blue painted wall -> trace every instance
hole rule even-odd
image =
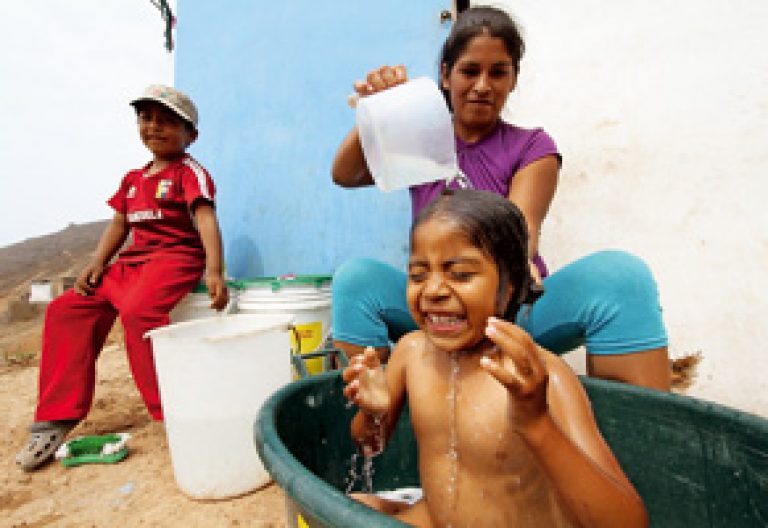
[[[200,137],[190,152],[211,171],[218,188],[218,213],[224,238],[226,262],[229,274],[237,278],[265,275],[330,273],[350,256],[369,256],[403,267],[407,257],[407,232],[410,221],[410,201],[406,190],[385,194],[374,188],[349,190],[336,187],[331,181],[330,168],[337,145],[354,123],[354,112],[345,104],[353,81],[381,64],[406,64],[411,76],[427,75],[437,77],[437,54],[450,26],[440,21],[440,11],[452,8],[452,0],[394,0],[377,2],[354,0],[288,0],[273,2],[242,0],[219,2],[177,0],[176,85],[194,98],[200,110]]]

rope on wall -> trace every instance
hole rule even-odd
[[[159,11],[165,23],[165,29],[164,33],[165,39],[165,47],[168,52],[173,51],[174,47],[172,31],[176,23],[176,19],[172,12],[167,0],[149,0]]]

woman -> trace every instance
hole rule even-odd
[[[505,12],[491,7],[473,7],[461,13],[444,45],[440,57],[440,84],[453,115],[459,166],[475,188],[504,195],[524,212],[530,236],[528,247],[532,270],[543,282],[545,293],[530,309],[523,307],[516,320],[541,346],[560,354],[585,343],[587,350],[587,367],[589,375],[669,391],[670,378],[666,331],[663,324],[655,282],[647,266],[638,258],[620,251],[597,252],[574,262],[550,275],[538,252],[540,228],[556,190],[561,158],[554,142],[542,129],[524,129],[502,121],[500,115],[509,93],[515,88],[524,46],[518,27]],[[383,359],[388,355],[389,342],[416,328],[407,308],[405,297],[406,273],[371,259],[356,259],[343,264],[333,276],[333,315],[335,344],[349,355],[360,353],[367,346],[375,347]],[[333,164],[333,181],[343,187],[358,187],[374,183],[366,164],[356,128],[341,143]],[[355,83],[355,89],[362,98],[407,81],[406,68],[383,66],[369,73],[365,81]],[[444,181],[411,187],[413,217],[445,188]]]

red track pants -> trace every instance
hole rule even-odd
[[[163,418],[151,343],[144,335],[147,331],[170,323],[168,313],[199,281],[205,265],[202,260],[166,257],[136,264],[116,262],[107,269],[93,295],[83,296],[69,290],[49,304],[46,313],[43,333],[39,383],[39,399],[35,417],[36,421],[63,420],[81,420],[86,416],[91,406],[95,387],[95,363],[115,319],[119,315],[124,329],[126,349],[133,378],[152,417],[158,421]]]

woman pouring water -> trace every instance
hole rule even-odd
[[[588,255],[550,274],[538,252],[540,228],[556,191],[561,158],[553,139],[541,129],[525,129],[501,120],[501,112],[509,94],[515,88],[525,44],[514,21],[499,8],[473,7],[460,14],[440,54],[440,85],[452,114],[459,167],[474,188],[504,195],[523,211],[530,235],[528,248],[532,271],[542,280],[545,292],[529,311],[520,311],[515,322],[529,333],[540,346],[561,354],[585,344],[587,352],[587,368],[590,375],[663,390],[671,388],[666,334],[654,278],[643,260],[622,251],[604,251]],[[373,346],[383,360],[388,356],[389,344],[417,327],[406,308],[406,273],[373,259],[352,259],[338,268],[332,281],[334,344],[351,356]],[[344,187],[359,187],[375,183],[367,166],[357,129],[353,129],[338,147],[332,170],[334,183]],[[354,84],[358,97],[366,97],[408,81],[404,66],[382,66]],[[457,184],[440,181],[410,187],[413,217],[449,186]]]

